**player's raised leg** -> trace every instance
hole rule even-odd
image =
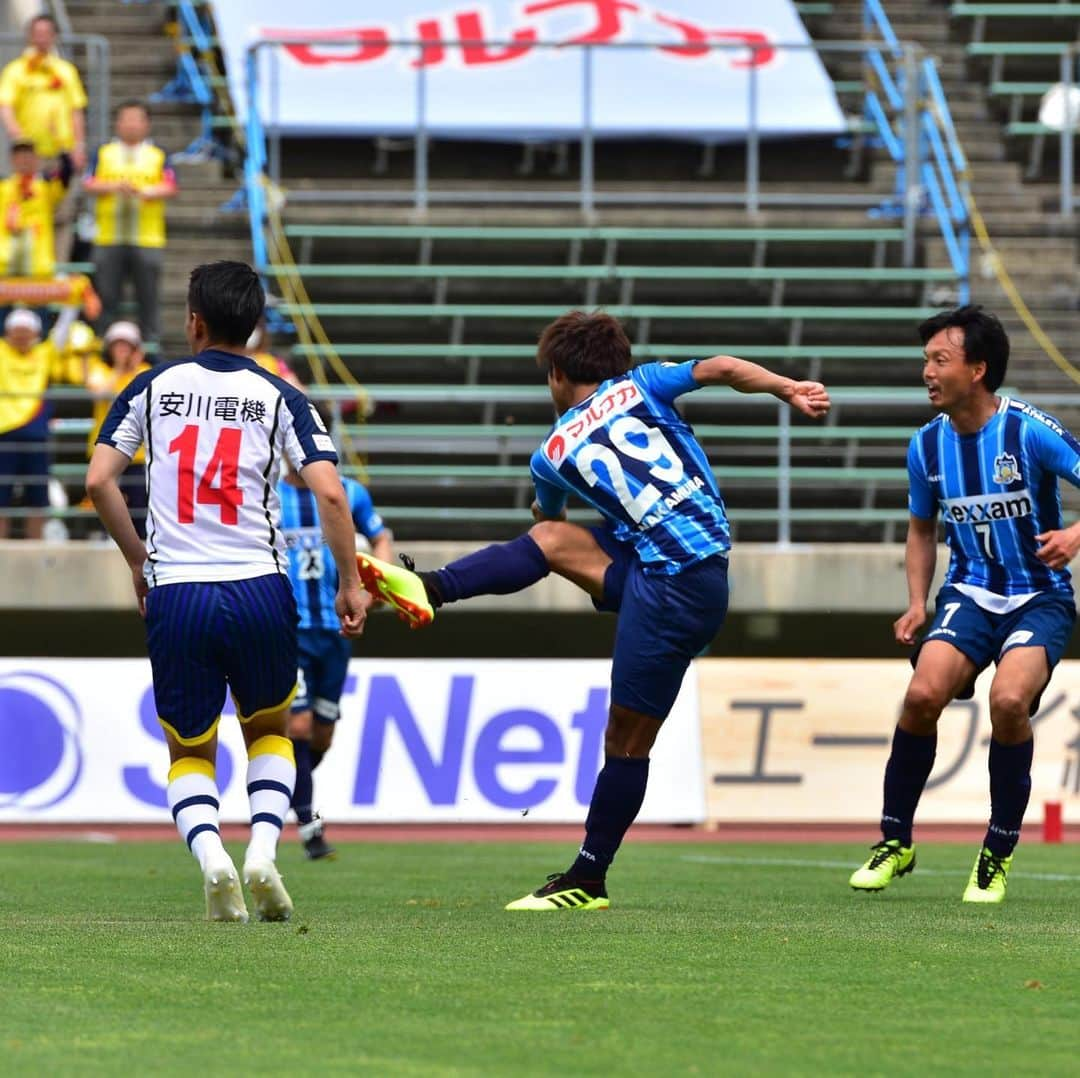
[[[363,553],[357,555],[361,578],[368,591],[391,604],[416,627],[428,624],[441,606],[482,595],[509,594],[524,590],[553,572],[570,580],[596,599],[602,595],[605,573],[612,560],[596,537],[603,529],[588,530],[566,521],[539,521],[528,533],[508,542],[489,545],[435,570],[417,572],[410,567],[395,566]]]
[[[891,753],[885,769],[883,806],[881,820],[882,840],[872,848],[870,858],[850,876],[849,885],[856,890],[881,891],[895,878],[911,872],[915,866],[915,851],[912,834],[915,812],[934,763],[937,740],[937,723],[942,711],[976,676],[976,668],[972,660],[951,644],[938,640],[928,640],[920,650],[916,668],[905,695],[899,720],[894,732]]]

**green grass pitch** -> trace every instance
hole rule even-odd
[[[568,848],[521,844],[344,845],[336,863],[305,863],[292,843],[280,858],[298,910],[291,924],[209,925],[202,921],[201,878],[180,843],[101,845],[45,842],[0,846],[0,1060],[5,1074],[353,1074],[396,1075],[1075,1074],[1080,988],[1080,851],[1070,847],[1021,847],[1003,908],[965,907],[958,901],[975,852],[968,846],[924,845],[916,872],[879,896],[852,894],[845,877],[865,852],[854,846],[629,843],[611,876],[611,912],[509,915],[500,908],[567,862]]]

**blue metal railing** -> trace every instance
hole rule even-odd
[[[883,208],[884,212],[904,215],[906,240],[905,263],[914,260],[915,217],[928,212],[935,216],[951,264],[959,280],[959,300],[966,303],[970,295],[970,227],[968,206],[969,184],[968,164],[955,129],[934,58],[920,55],[916,46],[899,42],[880,0],[864,0],[863,19],[865,37],[883,42],[883,46],[867,45],[868,76],[863,115],[875,128],[881,143],[897,166],[895,201]]]
[[[182,152],[181,156],[211,156],[219,154],[220,148],[214,138],[214,110],[217,100],[208,74],[200,57],[210,53],[213,47],[213,37],[203,10],[205,5],[194,0],[177,0],[175,16],[178,27],[177,70],[173,78],[159,91],[150,96],[150,102],[176,102],[200,105],[201,130],[198,137]],[[124,0],[124,3],[143,3],[147,0]]]

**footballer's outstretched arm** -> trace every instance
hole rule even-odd
[[[768,393],[787,403],[804,414],[815,419],[825,417],[830,407],[828,392],[821,383],[809,381],[797,381],[777,374],[755,363],[730,356],[716,356],[697,363],[693,370],[694,379],[702,385],[724,385],[743,393]]]

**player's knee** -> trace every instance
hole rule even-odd
[[[553,568],[557,567],[560,555],[564,549],[565,526],[561,522],[553,521],[542,521],[533,525],[528,534],[540,549],[548,563]]]
[[[999,685],[995,683],[991,688],[990,701],[991,723],[995,739],[1004,744],[1012,744],[1028,739],[1031,729],[1029,715],[1031,701],[1022,690],[1013,685],[1005,684]]]
[[[307,739],[313,737],[312,720],[313,716],[310,710],[292,713],[289,718],[288,733],[290,738]]]
[[[661,725],[660,721],[613,705],[605,732],[605,755],[614,757],[647,759]]]
[[[917,680],[911,683],[905,695],[903,706],[904,725],[919,727],[911,732],[931,733],[936,726],[937,721],[948,700],[943,692],[929,682]]]

